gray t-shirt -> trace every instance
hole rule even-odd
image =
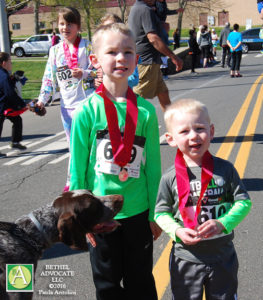
[[[214,164],[213,178],[211,180],[203,197],[201,207],[201,212],[198,217],[198,223],[201,224],[209,219],[216,219],[229,210],[234,201],[249,199],[249,196],[234,166],[229,162],[220,158],[213,156]],[[202,262],[207,263],[219,262],[225,255],[229,256],[234,251],[234,247],[232,241],[234,236],[233,232],[227,234],[223,233],[210,239],[204,240],[195,245],[188,246],[181,242],[176,242],[174,247],[175,255],[182,259],[198,263]],[[177,222],[183,226],[183,221],[179,209],[179,201],[178,197],[175,170],[174,166],[163,175],[160,183],[155,211],[156,213],[165,212],[171,212]],[[201,167],[188,168],[188,174],[190,182],[190,194],[186,205],[189,214],[194,214],[201,189]]]
[[[161,64],[160,54],[153,46],[149,41],[146,34],[153,32],[160,36],[161,31],[160,22],[153,9],[145,4],[144,1],[137,1],[132,7],[129,15],[128,22],[129,26],[135,37],[136,45],[136,51],[140,56],[141,60],[141,64],[145,65],[150,64],[156,63],[157,64]]]

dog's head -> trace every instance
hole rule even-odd
[[[92,232],[93,233],[109,232],[113,230],[118,226],[118,222],[114,221],[113,218],[121,209],[123,204],[123,195],[112,195],[97,197],[87,190],[74,190],[76,191],[65,192],[53,202],[53,206],[57,209],[59,217],[57,228],[58,228],[60,241],[75,249],[87,250],[86,233]]]

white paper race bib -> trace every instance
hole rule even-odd
[[[76,87],[77,87],[78,83],[79,83],[79,79],[73,77],[72,74],[72,70],[66,65],[67,66],[58,67],[57,70],[56,74],[58,83],[59,83],[59,86],[65,90],[70,90]]]
[[[110,140],[108,130],[102,130],[97,132],[97,144],[96,161],[96,165],[95,167],[96,171],[108,174],[119,175],[121,168],[120,166],[114,163],[111,143]],[[132,149],[130,162],[124,167],[128,173],[128,177],[139,178],[140,176],[140,169],[145,141],[145,137],[135,136],[134,141],[133,147]]]

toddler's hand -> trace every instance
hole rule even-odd
[[[225,229],[223,225],[219,221],[212,219],[205,222],[201,225],[197,227],[198,236],[199,236],[202,238],[209,238],[221,233]]]
[[[181,239],[184,244],[189,245],[194,245],[201,241],[202,240],[198,235],[197,231],[193,230],[189,228],[178,228],[176,231],[176,235]]]

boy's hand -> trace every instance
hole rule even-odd
[[[158,226],[158,224],[154,222],[150,222],[150,226],[154,240],[157,240],[161,234],[162,233],[162,229]]]
[[[103,81],[103,73],[102,68],[98,68],[96,72],[96,78],[94,80],[94,85],[96,89],[98,88]]]
[[[201,238],[209,238],[221,233],[225,229],[223,225],[219,221],[212,219],[205,222],[197,228],[198,236]]]
[[[79,68],[73,68],[72,71],[72,75],[74,78],[81,79],[83,75],[83,70]]]
[[[189,245],[194,245],[201,241],[202,240],[198,235],[197,231],[193,230],[189,228],[178,228],[176,231],[176,236],[180,238],[184,244]]]

